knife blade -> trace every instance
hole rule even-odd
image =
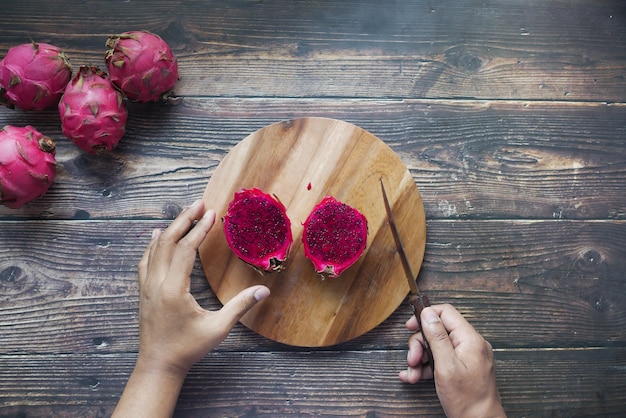
[[[401,261],[402,266],[410,288],[409,303],[412,305],[420,330],[422,331],[421,313],[424,308],[430,306],[430,303],[427,296],[421,293],[417,284],[416,277],[414,274],[405,251],[393,214],[387,195],[382,177],[381,176],[380,181],[386,213],[395,244]],[[430,364],[434,376],[434,358],[428,342],[422,330],[423,336],[425,344],[425,350],[428,356],[428,361],[425,365]]]

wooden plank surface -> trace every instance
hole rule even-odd
[[[55,112],[27,113],[0,108],[0,114],[7,123],[18,125],[31,124],[56,139],[59,177],[44,197],[18,211],[0,207],[0,214],[7,217],[56,219],[147,218],[169,218],[183,206],[201,197],[212,172],[232,147],[251,133],[274,122],[310,115],[342,119],[362,127],[386,142],[410,169],[422,196],[427,218],[518,219],[626,219],[626,183],[622,174],[626,168],[626,108],[624,104],[541,102],[485,101],[262,99],[257,100],[184,98],[179,106],[169,107],[132,105],[127,134],[113,153],[95,156],[83,152],[62,136]]]
[[[66,47],[73,62],[101,64],[107,35],[131,29],[146,29],[160,34],[171,43],[181,63],[181,81],[176,91],[183,96],[269,97],[397,97],[580,100],[623,102],[626,97],[624,87],[626,43],[625,10],[620,1],[605,1],[591,7],[588,1],[531,0],[519,5],[504,1],[453,1],[439,4],[425,1],[391,1],[383,5],[377,0],[350,2],[332,0],[295,2],[242,0],[125,2],[109,8],[97,2],[68,2],[71,12],[53,2],[5,0],[3,4],[3,39],[10,44],[25,42],[31,37],[41,42],[48,41]]]
[[[618,345],[626,338],[626,318],[623,300],[626,284],[622,279],[626,264],[622,251],[626,246],[626,223],[622,221],[602,222],[560,221],[505,221],[455,222],[442,220],[428,222],[426,252],[420,280],[433,302],[452,303],[462,311],[479,331],[497,347],[529,347],[546,348]],[[4,248],[0,269],[0,299],[7,322],[0,340],[0,353],[78,353],[125,352],[137,350],[137,299],[136,266],[153,227],[164,226],[161,222],[110,221],[80,221],[12,222],[4,221],[2,235],[12,237],[11,243]],[[403,348],[407,337],[403,324],[410,312],[409,305],[400,307],[390,319],[361,338],[346,344],[348,349],[386,347]],[[250,350],[291,350],[243,330],[233,345],[227,343],[219,349],[241,350],[250,343]],[[215,310],[220,304],[208,287],[198,260],[193,276],[194,291],[204,307]],[[89,265],[71,254],[84,254],[94,260]],[[242,347],[237,347],[237,341],[246,341]],[[36,329],[38,339],[31,338]]]
[[[511,417],[625,416],[626,412],[626,62],[626,9],[622,1],[538,0],[516,3],[503,0],[428,2],[420,0],[376,1],[265,1],[239,0],[111,2],[2,0],[0,32],[0,58],[12,46],[32,39],[64,47],[75,65],[102,64],[107,34],[145,28],[166,38],[179,58],[181,79],[174,92],[181,98],[177,105],[131,104],[127,134],[114,152],[98,156],[85,154],[63,137],[56,111],[25,112],[0,108],[0,124],[33,125],[57,141],[58,176],[48,194],[18,211],[0,207],[0,417],[109,416],[133,367],[138,345],[136,265],[154,227],[166,227],[182,208],[201,196],[217,165],[236,144],[251,133],[273,122],[307,116],[332,117],[361,126],[388,144],[408,167],[422,195],[427,219],[426,253],[419,280],[433,303],[453,303],[494,346],[498,381],[505,408]],[[378,327],[353,341],[318,349],[295,348],[266,339],[238,324],[225,342],[193,368],[180,395],[176,417],[267,416],[444,416],[431,382],[410,386],[399,383],[396,373],[405,366],[407,333],[403,326],[411,311],[405,303]],[[192,289],[202,306],[217,310],[221,305],[209,287],[198,260],[192,274]]]
[[[244,416],[443,416],[442,410],[431,383],[411,386],[399,383],[394,369],[390,370],[389,365],[405,361],[405,351],[360,351],[342,350],[286,353],[252,353],[245,352],[211,353],[191,370],[181,392],[177,417]],[[622,394],[626,388],[623,371],[615,365],[626,362],[626,348],[601,348],[584,351],[577,349],[495,351],[499,387],[509,416],[619,416],[623,411]],[[0,385],[3,395],[3,415],[8,416],[57,416],[61,410],[72,416],[100,417],[109,415],[134,364],[134,355],[113,355],[31,355],[26,365],[22,356],[0,356],[3,366],[0,375],[21,376],[19,380],[1,379]],[[23,395],[26,391],[31,404],[25,404]]]

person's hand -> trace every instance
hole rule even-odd
[[[139,306],[140,340],[137,362],[113,416],[154,417],[171,416],[182,384],[191,366],[224,340],[232,328],[251,307],[269,295],[269,289],[263,285],[253,286],[242,291],[217,311],[209,311],[202,308],[190,292],[190,276],[196,257],[198,248],[215,222],[215,212],[211,210],[204,211],[203,201],[198,201],[181,213],[165,231],[155,230],[151,240],[139,264],[139,285],[140,295]]]
[[[399,376],[402,381],[412,383],[433,377],[432,369],[426,364],[428,360],[424,348],[424,335],[430,344],[435,364],[435,384],[437,393],[447,417],[501,417],[506,415],[502,407],[496,383],[492,345],[482,337],[463,317],[453,306],[446,304],[426,308],[421,313],[422,331],[412,335],[408,342],[407,369],[400,372]],[[415,315],[406,322],[407,329],[418,332],[419,328]]]
[[[199,246],[215,222],[215,212],[211,210],[204,212],[202,200],[185,210],[165,231],[155,230],[152,239],[139,264],[140,303],[139,307],[140,323],[140,338],[139,361],[147,360],[152,368],[161,367],[186,374],[192,365],[202,358],[212,349],[222,342],[235,324],[253,305],[267,296],[270,291],[264,286],[254,286],[245,290],[230,301],[219,311],[209,311],[202,309],[190,292],[190,276]],[[192,228],[193,222],[199,219],[198,223]]]

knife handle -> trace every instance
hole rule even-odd
[[[423,332],[421,318],[421,313],[424,308],[430,306],[430,303],[427,296],[411,295],[409,298],[409,302],[412,306],[421,332],[422,332],[425,347],[424,347],[429,359],[424,365],[430,365],[434,376],[435,364],[433,355],[429,344]]]

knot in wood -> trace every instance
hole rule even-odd
[[[483,66],[483,62],[479,55],[473,51],[468,50],[463,47],[454,47],[445,52],[445,58],[448,63],[466,72],[476,72]]]
[[[15,266],[11,266],[6,268],[0,272],[0,282],[8,284],[17,282],[22,273],[22,271],[19,267]]]
[[[585,272],[591,272],[596,271],[603,262],[603,258],[600,252],[594,249],[590,249],[581,254],[577,261],[577,264],[580,269]]]
[[[166,219],[174,219],[182,212],[183,208],[179,205],[175,203],[166,203],[162,208],[162,214],[164,215]]]

